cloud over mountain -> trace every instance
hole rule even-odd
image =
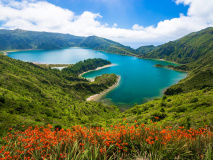
[[[159,44],[164,43],[171,40],[174,40],[187,34],[191,32],[199,30],[213,25],[213,0],[175,0],[175,3],[178,5],[182,3],[185,5],[190,5],[186,16],[180,13],[180,15],[178,18],[168,19],[169,20],[160,21],[155,27],[151,26],[140,26],[137,24],[133,24],[131,29],[119,28],[119,24],[115,23],[113,26],[109,26],[108,24],[101,21],[102,17],[100,13],[93,13],[88,11],[84,11],[81,15],[77,15],[72,11],[57,6],[46,1],[36,0],[26,0],[18,1],[14,0],[10,1],[0,0],[0,20],[1,28],[12,29],[18,28],[27,30],[40,31],[67,33],[74,35],[83,36],[87,36],[94,35],[111,39],[118,41],[125,44],[135,43],[146,44],[148,43],[153,44]]]

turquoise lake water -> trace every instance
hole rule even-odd
[[[89,49],[75,48],[62,49],[58,50],[37,50],[27,51],[11,52],[8,56],[15,59],[19,59],[25,61],[44,63],[53,64],[73,64],[80,61],[90,58],[99,58],[106,59],[117,65],[111,67],[102,69],[103,70],[92,71],[83,75],[83,77],[89,78],[93,78],[99,75],[107,73],[114,73],[121,76],[120,84],[114,89],[101,97],[98,101],[102,102],[106,104],[112,104],[117,106],[122,109],[126,109],[132,107],[135,103],[140,104],[147,102],[147,101],[163,95],[163,91],[168,87],[176,83],[187,76],[187,73],[171,70],[172,69],[154,67],[155,64],[160,64],[165,65],[174,64],[169,62],[153,60],[141,59],[135,57],[112,54],[106,53]]]

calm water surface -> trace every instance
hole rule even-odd
[[[73,64],[80,61],[90,58],[101,58],[106,59],[117,65],[107,68],[101,70],[93,71],[83,75],[83,77],[89,78],[93,78],[99,75],[107,73],[114,73],[121,76],[120,84],[113,90],[101,97],[98,101],[108,104],[112,104],[117,106],[122,109],[126,109],[132,107],[135,103],[139,104],[144,103],[154,98],[162,96],[164,90],[168,87],[176,83],[187,76],[187,73],[180,72],[171,70],[166,68],[157,68],[153,66],[158,63],[164,65],[174,64],[169,62],[153,60],[139,59],[135,57],[128,56],[124,56],[91,50],[90,49],[74,48],[68,48],[70,49],[50,50],[35,50],[29,51],[11,52],[8,56],[12,58],[19,59],[25,61],[53,64]]]

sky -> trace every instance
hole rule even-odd
[[[213,27],[213,0],[0,0],[0,29],[20,29],[36,31],[42,31],[64,33],[80,36],[93,36],[93,35],[110,39],[135,48],[145,45],[160,45],[170,41],[175,40],[190,33],[209,27]]]

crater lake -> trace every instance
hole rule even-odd
[[[155,64],[170,65],[178,65],[173,63],[164,61],[145,59],[140,59],[135,57],[129,56],[125,56],[97,51],[89,49],[73,47],[72,48],[55,50],[34,50],[13,52],[9,52],[8,56],[12,58],[17,59],[24,61],[41,63],[54,64],[74,64],[80,61],[91,58],[100,58],[108,60],[114,65],[110,67],[101,69],[101,70],[92,71],[82,75],[84,78],[92,79],[102,74],[109,73],[114,73],[121,77],[119,84],[112,90],[100,97],[97,101],[110,105],[115,105],[122,110],[130,108],[136,104],[141,104],[153,99],[161,97],[163,95],[163,91],[170,86],[176,83],[187,76],[187,73],[183,72],[176,71],[166,68],[162,68],[154,67]]]

